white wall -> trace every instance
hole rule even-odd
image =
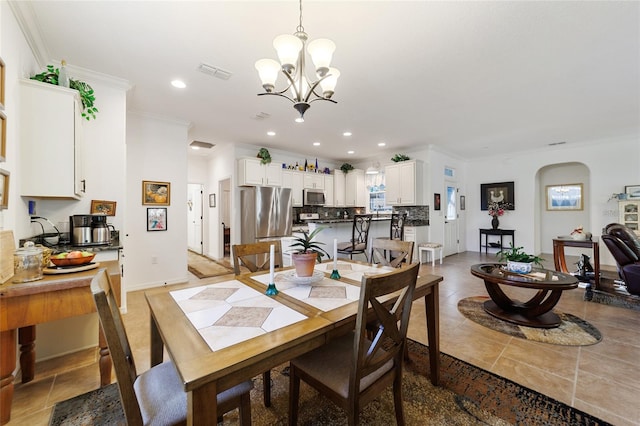
[[[124,251],[124,277],[126,285],[126,291],[130,291],[187,281],[187,153],[188,123],[171,121],[137,114],[129,113],[127,117],[127,206],[125,224],[126,234],[123,239]],[[142,183],[144,181],[170,182],[170,206],[154,206],[142,205]],[[147,231],[146,223],[147,211],[151,207],[167,207],[167,231]]]

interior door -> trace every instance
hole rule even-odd
[[[445,201],[444,205],[445,211],[445,222],[443,255],[446,256],[458,253],[459,240],[458,235],[458,223],[457,189],[455,185],[447,182],[445,190]]]
[[[188,248],[196,253],[203,254],[203,230],[202,226],[203,218],[203,184],[188,184],[188,199],[187,204],[188,208],[187,212],[188,224]]]

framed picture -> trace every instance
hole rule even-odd
[[[167,208],[147,208],[147,231],[167,231]]]
[[[0,109],[4,110],[5,100],[5,64],[1,57],[0,59]]]
[[[216,197],[215,193],[211,193],[213,194],[209,194],[209,207],[216,207]]]
[[[6,144],[7,146],[6,129],[7,123],[6,116],[3,111],[0,111],[0,162],[6,161]]]
[[[498,202],[509,203],[505,206],[505,210],[515,210],[515,205],[514,182],[503,182],[499,183],[481,184],[481,210],[488,210],[488,202]]]
[[[91,200],[91,214],[104,214],[108,216],[115,216],[116,210],[116,201],[96,200]]]
[[[627,194],[627,199],[640,199],[640,185],[633,185],[631,186],[625,186],[625,194]]]
[[[583,210],[583,184],[563,184],[561,185],[546,185],[546,209],[550,211],[574,210]]]
[[[142,181],[142,205],[170,205],[170,183],[168,182]]]
[[[466,197],[464,196],[460,196],[460,210],[465,210],[466,208]]]
[[[9,208],[8,207],[9,186],[9,182],[10,172],[0,169],[0,210]]]
[[[434,210],[441,210],[441,201],[440,194],[438,193],[434,193]]]

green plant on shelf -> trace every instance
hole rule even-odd
[[[349,163],[345,163],[339,168],[341,169],[343,173],[347,174],[350,171],[354,169],[354,167]]]
[[[69,78],[69,88],[77,90],[79,93],[83,107],[82,117],[83,117],[87,120],[96,119],[96,115],[99,111],[95,105],[95,97],[93,88],[85,82],[71,78]],[[30,79],[54,85],[58,85],[59,69],[51,65],[47,65],[47,70],[41,73],[35,75]]]
[[[523,247],[515,247],[511,243],[509,249],[502,249],[496,253],[496,257],[502,262],[506,261],[537,264],[542,267],[543,258],[533,255],[525,253]]]
[[[390,159],[395,162],[400,162],[409,160],[411,159],[407,156],[403,154],[396,154]]]

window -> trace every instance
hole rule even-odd
[[[365,175],[365,183],[369,201],[368,209],[369,213],[391,213],[392,209],[391,207],[386,205],[385,196],[385,175],[383,171],[376,174],[369,174]]]

